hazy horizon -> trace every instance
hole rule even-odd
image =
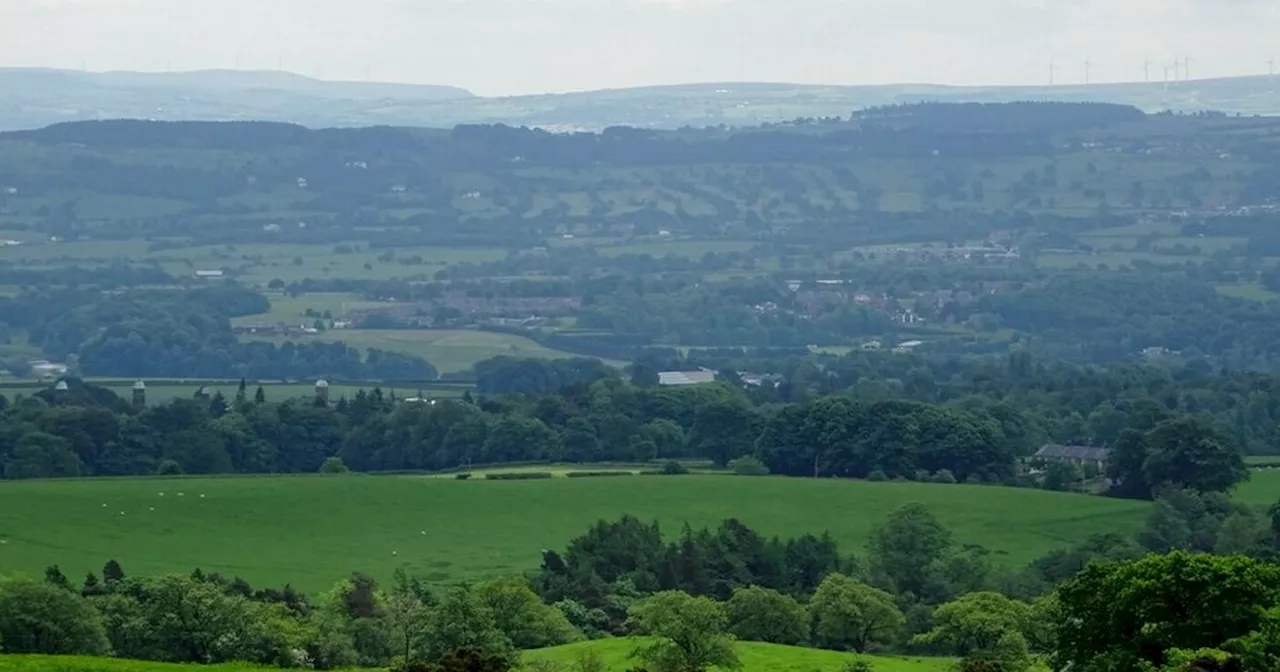
[[[488,96],[718,82],[776,82],[839,85],[910,83],[966,86],[1047,85],[1050,61],[1057,64],[1057,84],[1083,84],[1088,60],[1092,83],[1162,81],[1170,63],[1189,57],[1191,79],[1266,74],[1274,50],[1268,37],[1280,23],[1280,3],[1254,0],[972,0],[962,7],[923,0],[582,0],[270,0],[186,0],[180,8],[164,0],[6,0],[0,7],[0,66],[147,72],[214,70],[286,71],[326,80],[397,82],[450,85]]]

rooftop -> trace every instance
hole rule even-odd
[[[659,372],[659,385],[664,386],[677,386],[703,384],[715,382],[716,376],[715,371],[682,371]]]
[[[1079,446],[1052,444],[1047,444],[1036,452],[1035,457],[1053,459],[1067,459],[1085,461],[1105,461],[1109,455],[1111,449],[1098,447]]]

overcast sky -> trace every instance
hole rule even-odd
[[[485,96],[693,82],[760,81],[849,84],[924,82],[955,84],[1046,84],[1050,61],[1057,61],[1059,83],[1083,81],[1085,58],[1092,60],[1094,81],[1141,81],[1149,58],[1153,80],[1164,77],[1163,63],[1190,56],[1192,77],[1266,73],[1268,59],[1280,56],[1280,0],[0,0],[0,66],[45,66],[99,70],[187,70],[212,68],[283,69],[328,79],[401,81],[458,85]]]

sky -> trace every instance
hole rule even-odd
[[[1189,57],[1191,77],[1266,74],[1268,59],[1280,57],[1280,44],[1268,37],[1280,32],[1280,0],[0,0],[0,66],[37,66],[97,70],[283,69],[325,79],[397,81],[461,86],[481,95],[509,95],[683,83],[759,81],[825,84],[878,84],[912,82],[969,85],[1049,83],[1050,62],[1055,63],[1057,83],[1082,83],[1089,60],[1091,81],[1141,81],[1147,76],[1160,81],[1168,64]]]

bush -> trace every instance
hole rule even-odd
[[[937,483],[948,484],[954,484],[958,482],[954,474],[949,470],[945,469],[941,469],[934,474],[933,481]]]
[[[345,474],[350,473],[350,469],[345,464],[341,458],[334,456],[325,459],[319,469],[319,473],[324,474]]]
[[[553,477],[552,472],[509,472],[507,473],[495,473],[485,474],[484,480],[528,480],[549,479]]]
[[[770,471],[762,461],[753,456],[745,456],[729,461],[728,466],[734,474],[742,476],[766,476],[770,474]]]
[[[665,475],[681,475],[689,473],[688,469],[682,464],[676,461],[667,461],[662,468],[662,473]]]
[[[884,482],[890,480],[884,471],[878,469],[873,471],[868,475],[867,480],[874,482]]]
[[[874,667],[871,662],[860,657],[856,657],[851,660],[842,668],[842,672],[874,672]]]
[[[182,475],[184,472],[180,465],[175,461],[170,459],[166,459],[159,462],[156,471],[157,475],[165,476]]]
[[[923,483],[930,482],[932,478],[931,474],[927,470],[921,469],[916,471],[912,480]]]
[[[605,477],[631,476],[634,472],[622,471],[579,471],[575,472],[569,472],[564,475],[570,478]]]
[[[976,485],[980,485],[984,483],[983,479],[979,475],[975,473],[968,476],[965,480],[965,484]]]
[[[454,475],[455,480],[469,480],[473,474],[463,472],[465,473],[459,473]]]

